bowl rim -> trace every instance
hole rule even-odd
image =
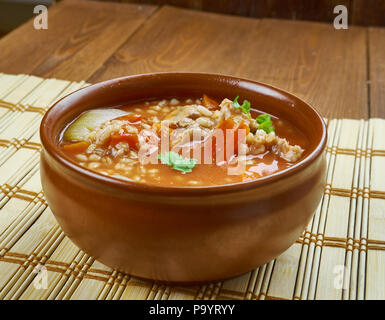
[[[45,151],[56,161],[72,172],[93,183],[94,186],[99,185],[107,186],[121,190],[138,193],[179,195],[190,196],[227,193],[246,190],[260,187],[274,182],[280,179],[291,176],[308,167],[322,154],[326,146],[327,140],[327,127],[323,119],[317,110],[297,96],[284,90],[271,85],[249,79],[220,74],[196,72],[155,72],[127,76],[115,78],[93,84],[70,93],[57,101],[48,109],[43,118],[40,125],[40,137],[42,145],[42,152]],[[55,107],[63,100],[83,90],[86,95],[88,90],[102,89],[122,81],[135,81],[135,79],[149,77],[161,77],[163,76],[184,76],[217,78],[221,78],[235,83],[240,81],[254,84],[274,91],[287,97],[294,98],[307,107],[314,114],[321,125],[322,129],[321,139],[314,149],[303,159],[291,167],[257,179],[244,182],[218,185],[196,186],[160,186],[133,181],[124,180],[101,174],[81,166],[75,162],[61,155],[57,143],[48,138],[46,122]]]

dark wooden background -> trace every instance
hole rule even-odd
[[[222,73],[268,83],[293,93],[317,108],[325,118],[352,118],[385,117],[385,27],[350,26],[348,30],[335,30],[331,23],[324,23],[278,19],[251,19],[235,16],[215,14],[169,6],[138,5],[86,0],[63,0],[49,9],[49,30],[34,30],[32,19],[0,39],[0,72],[14,74],[25,73],[47,78],[55,78],[76,81],[84,80],[93,83],[117,77],[150,72],[176,71]]]
[[[297,20],[304,20],[326,22],[332,22],[336,16],[333,12],[335,5],[346,5],[349,15],[349,24],[353,25],[376,26],[385,26],[385,0],[98,0],[101,1],[107,1],[164,5],[164,4],[193,9],[220,13],[237,15],[260,18],[273,18]]]

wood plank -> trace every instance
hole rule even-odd
[[[370,117],[380,117],[385,118],[385,28],[368,28],[369,45],[369,51],[370,93]]]
[[[352,0],[351,10],[352,10],[351,20],[350,23],[355,24],[367,26],[385,26],[385,0]]]
[[[48,30],[34,30],[32,19],[0,40],[0,71],[7,73],[27,73],[44,77],[53,77],[76,81],[88,79],[120,45],[124,43],[154,11],[157,7],[151,6],[83,1],[63,1],[49,9],[48,18]]]
[[[192,11],[166,6],[159,10],[130,40],[126,42],[89,81],[94,82],[125,75],[158,71],[185,71],[222,73],[249,78],[268,83],[293,92],[313,105],[326,117],[367,118],[368,112],[366,77],[366,46],[365,29],[358,27],[352,27],[347,30],[334,30],[332,26],[327,24],[278,20],[259,20]]]
[[[171,5],[186,8],[226,14],[238,15],[243,16],[259,18],[272,18],[296,20],[319,21],[332,23],[336,15],[333,11],[334,7],[338,5],[343,5],[347,7],[349,14],[353,12],[352,8],[354,0],[319,0],[315,1],[303,0],[241,0],[218,0],[214,1],[198,0],[108,0],[110,1],[129,2],[164,5]],[[361,10],[358,10],[355,14],[357,22],[363,19],[360,14]],[[374,0],[380,5],[385,2],[385,0]],[[378,22],[376,19],[372,22]]]
[[[234,73],[238,68],[240,52],[237,47],[239,43],[246,42],[256,35],[259,24],[258,20],[205,13],[165,6],[161,9],[115,54],[91,80],[96,81],[108,79],[116,76],[159,71],[198,71],[217,72],[222,70],[226,73]],[[250,53],[244,52],[246,57]]]
[[[368,118],[366,60],[365,29],[357,27],[352,27],[347,30],[335,30],[331,25],[318,23],[281,21],[277,20],[264,20],[261,26],[260,33],[264,35],[260,42],[255,45],[255,52],[254,61],[250,61],[250,65],[244,65],[246,76],[251,77],[255,75],[260,79],[294,93],[318,109],[324,117],[333,118]]]

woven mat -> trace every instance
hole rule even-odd
[[[329,139],[327,149],[328,173],[324,196],[311,222],[297,242],[277,259],[246,274],[230,280],[202,286],[178,287],[153,284],[118,272],[102,264],[75,246],[62,232],[45,201],[40,182],[39,169],[40,143],[38,129],[42,116],[49,106],[61,97],[86,85],[83,81],[79,83],[53,79],[44,79],[33,76],[0,74],[0,294],[0,299],[328,299],[385,299],[385,120],[380,119],[360,120],[328,120]]]

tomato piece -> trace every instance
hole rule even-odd
[[[90,144],[89,142],[83,141],[81,142],[80,142],[64,145],[62,146],[62,150],[68,153],[78,154],[86,151]]]
[[[239,130],[245,130],[245,137],[250,133],[250,129],[248,125],[242,120],[241,124],[238,127],[235,132],[234,145],[234,150],[237,155],[238,153],[238,144]]]
[[[131,147],[134,149],[138,150],[138,146],[139,142],[138,135],[133,133],[129,133],[122,129],[117,133],[112,134],[108,142],[109,146],[114,146],[121,142],[126,143]]]
[[[113,146],[114,146],[121,142],[126,143],[132,148],[138,150],[139,139],[137,134],[127,132],[126,130],[122,128],[118,133],[115,133],[111,135],[107,143],[108,145]],[[141,124],[142,116],[138,114],[128,114],[114,119],[115,120],[123,120],[127,121],[132,125],[137,126]]]
[[[209,97],[205,94],[204,93],[202,100],[202,105],[211,110],[218,109],[219,105],[219,103],[213,99]]]
[[[217,128],[224,130],[229,129],[235,129],[236,127],[236,123],[230,118],[225,120],[224,120],[218,124]]]

